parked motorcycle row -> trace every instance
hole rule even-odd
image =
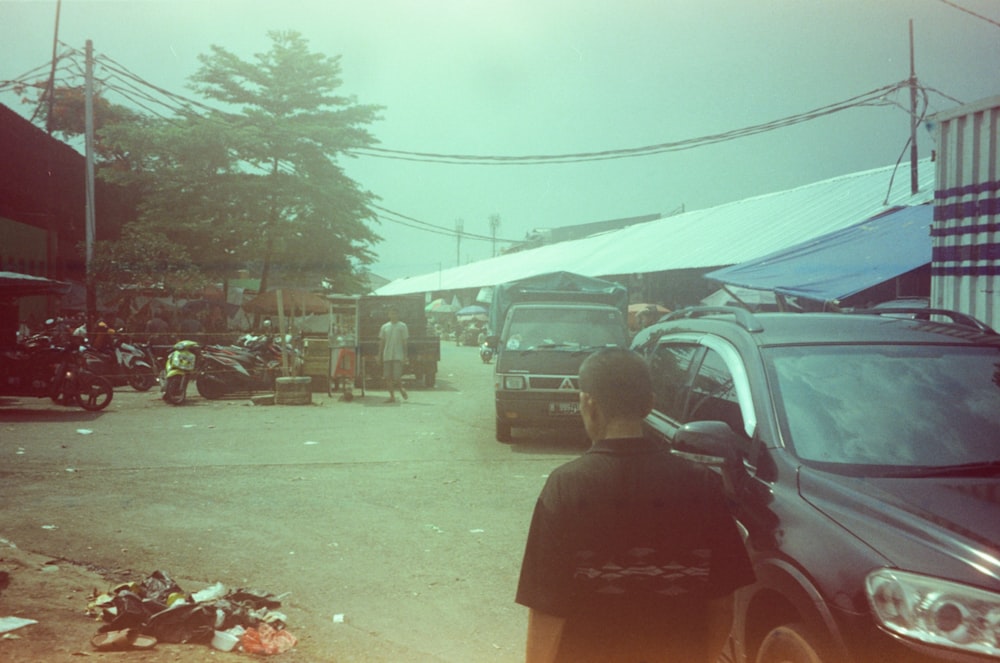
[[[167,357],[161,377],[161,391],[164,402],[176,405],[185,403],[188,383],[194,379],[199,396],[212,400],[235,394],[273,391],[277,376],[281,375],[287,361],[290,372],[294,373],[302,361],[300,353],[286,343],[284,360],[281,346],[270,336],[244,335],[233,345],[201,345],[196,342],[187,340],[178,342]]]
[[[86,355],[87,348],[64,330],[51,330],[25,338],[14,348],[0,353],[0,395],[26,397],[49,398],[57,404],[68,406],[77,405],[89,411],[99,411],[108,406],[113,398],[114,389],[110,381],[90,370]]]
[[[195,381],[199,396],[212,400],[235,394],[273,391],[277,377],[286,372],[296,375],[303,362],[300,352],[285,339],[283,343],[271,336],[244,335],[232,345],[202,344],[192,340],[181,340],[172,347],[156,346],[131,341],[122,333],[108,333],[105,327],[99,343],[91,343],[80,328],[74,331],[60,321],[49,320],[43,330],[18,342],[14,349],[0,352],[0,395],[47,397],[62,405],[77,404],[88,410],[101,410],[111,402],[115,387],[128,385],[137,391],[146,392],[159,382],[162,400],[177,406],[185,402],[189,383]]]

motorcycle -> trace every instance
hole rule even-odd
[[[482,362],[487,364],[491,362],[493,358],[494,354],[494,350],[492,346],[487,342],[483,342],[480,348],[479,352]]]
[[[166,402],[173,405],[180,405],[185,402],[188,383],[195,373],[197,364],[197,354],[201,348],[196,341],[182,340],[175,344],[166,359],[165,367],[161,374],[161,389],[162,399]]]
[[[252,392],[273,390],[280,366],[280,351],[267,339],[243,345],[229,346],[208,346],[203,349],[197,381],[197,388],[200,395],[207,399],[217,399],[234,392]]]
[[[88,345],[83,352],[88,370],[107,379],[115,386],[129,385],[134,389],[141,392],[148,391],[157,381],[157,374],[155,368],[155,361],[151,356],[151,352],[137,344],[128,343],[118,336],[112,336],[110,342],[110,347],[106,350],[100,350]]]
[[[98,411],[108,406],[113,398],[113,387],[109,381],[86,370],[80,349],[69,345],[57,345],[48,337],[36,335],[12,350],[0,353],[0,395],[48,397],[55,403],[66,406],[75,404],[89,411]]]

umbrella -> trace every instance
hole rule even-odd
[[[475,305],[469,305],[457,311],[456,317],[459,322],[465,322],[473,320],[477,320],[486,321],[488,312],[485,308]]]
[[[330,309],[330,302],[321,295],[300,289],[287,289],[281,288],[284,315],[300,315],[304,312],[308,314],[328,313]],[[247,312],[268,315],[278,314],[277,298],[277,290],[273,290],[260,294],[242,306]]]
[[[444,299],[440,298],[434,300],[425,306],[425,312],[430,313],[453,313],[458,310],[458,306],[449,303]]]
[[[635,303],[628,306],[628,325],[630,329],[637,329],[641,327],[638,317],[640,313],[647,312],[652,312],[654,321],[665,314],[670,312],[670,309],[656,304],[646,303]]]

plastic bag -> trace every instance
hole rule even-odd
[[[241,638],[240,644],[244,652],[255,654],[271,655],[285,652],[297,645],[297,638],[285,629],[276,630],[264,621],[255,628],[247,629]]]

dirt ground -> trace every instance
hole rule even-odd
[[[168,407],[155,392],[139,393],[120,386],[109,409],[96,415],[35,399],[0,398],[0,573],[0,617],[16,616],[38,621],[0,636],[0,661],[7,663],[68,663],[78,661],[202,662],[247,659],[251,654],[216,651],[204,644],[158,644],[152,651],[98,652],[89,643],[101,623],[85,614],[89,596],[125,581],[140,581],[156,569],[166,571],[185,591],[196,592],[215,582],[289,595],[280,608],[299,643],[274,661],[333,662],[505,663],[523,660],[526,611],[512,602],[531,507],[549,471],[582,451],[581,438],[527,438],[522,444],[502,445],[493,440],[492,367],[481,363],[476,349],[444,344],[437,386],[432,389],[412,388],[407,402],[388,405],[383,391],[371,391],[349,403],[317,393],[309,406],[254,406],[244,397],[207,402],[191,390],[187,406]]]

